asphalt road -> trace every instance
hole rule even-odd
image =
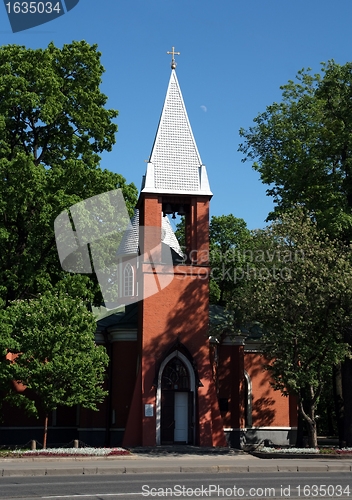
[[[99,499],[103,500],[112,499],[133,499],[166,497],[171,498],[226,498],[231,499],[246,498],[250,499],[269,498],[275,499],[302,498],[323,498],[352,499],[352,472],[296,473],[238,473],[196,474],[192,473],[180,474],[154,474],[124,474],[108,475],[80,476],[0,477],[0,499],[24,499],[28,500],[41,499],[51,500],[62,499]]]

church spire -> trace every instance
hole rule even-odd
[[[173,48],[172,70],[164,104],[148,165],[146,174],[143,179],[142,192],[208,195],[212,196],[205,167],[202,163],[192,131],[175,70],[176,63],[174,57],[176,53]]]

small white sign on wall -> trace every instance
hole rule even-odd
[[[153,404],[145,404],[145,417],[153,417],[154,412],[154,408]]]

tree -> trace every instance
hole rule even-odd
[[[218,216],[212,216],[209,227],[209,259],[211,270],[209,286],[210,290],[210,303],[225,306],[227,302],[245,282],[245,277],[246,263],[251,253],[249,246],[250,238],[250,232],[247,228],[246,223],[243,219],[236,218],[233,214]],[[185,248],[185,222],[184,217],[178,225],[175,233],[182,248]],[[243,274],[236,271],[241,267]]]
[[[282,102],[271,105],[254,119],[255,125],[247,130],[241,129],[239,134],[245,139],[238,149],[246,155],[243,161],[255,160],[253,167],[260,172],[262,182],[270,186],[267,193],[273,197],[276,204],[274,213],[269,214],[269,221],[299,203],[304,205],[308,211],[314,213],[320,227],[325,227],[331,235],[350,239],[352,235],[352,182],[351,173],[352,151],[352,111],[350,105],[352,94],[352,62],[341,66],[330,60],[327,64],[322,64],[322,74],[312,75],[310,69],[298,71],[297,82],[289,81],[287,85],[282,86]]]
[[[99,169],[100,152],[110,151],[115,141],[116,125],[113,121],[118,111],[104,108],[108,98],[98,89],[104,69],[101,64],[97,46],[82,41],[64,45],[61,50],[50,43],[47,49],[32,50],[16,45],[0,47],[0,190],[0,307],[6,307],[12,300],[32,298],[53,286],[67,274],[62,271],[57,255],[53,227],[55,218],[64,210],[76,203],[95,195],[118,188],[122,188],[129,210],[135,205],[137,190],[133,184],[127,185],[123,176]]]
[[[298,203],[304,206],[316,220],[319,226],[326,229],[332,238],[336,237],[348,243],[352,240],[352,110],[350,105],[352,94],[352,62],[341,66],[333,61],[322,64],[322,73],[313,75],[309,69],[298,72],[297,81],[290,81],[282,87],[282,102],[273,104],[255,118],[255,125],[247,130],[241,129],[240,134],[244,140],[238,149],[246,155],[245,160],[255,160],[253,167],[260,172],[262,182],[269,185],[268,194],[273,196],[276,204],[274,212],[267,219],[272,220]],[[352,394],[349,389],[352,381],[352,361],[347,359],[335,367],[334,378],[336,414],[339,422],[339,430],[340,442],[347,441],[348,445],[352,446]],[[351,328],[344,328],[344,341],[352,345]]]
[[[317,224],[308,217],[301,208],[296,208],[292,213],[286,214],[262,231],[257,232],[253,237],[256,241],[256,249],[261,241],[262,251],[257,250],[254,259],[255,266],[250,271],[249,278],[240,302],[234,301],[232,306],[248,324],[262,324],[264,353],[270,362],[266,367],[272,375],[274,388],[281,391],[284,395],[291,394],[297,397],[299,413],[307,424],[310,447],[317,447],[316,416],[316,407],[327,379],[331,376],[332,366],[351,354],[350,348],[343,340],[342,332],[352,321],[352,260],[349,249],[340,241],[331,239],[319,230]]]
[[[83,407],[96,410],[96,403],[101,402],[107,393],[102,387],[105,372],[109,359],[103,346],[97,346],[94,339],[96,327],[94,315],[88,311],[85,303],[79,298],[70,296],[65,290],[67,284],[61,283],[58,289],[42,294],[37,299],[13,301],[8,308],[0,310],[0,339],[10,339],[6,346],[7,351],[6,376],[27,388],[23,394],[9,393],[7,399],[15,397],[15,403],[25,404],[27,410],[38,416],[38,408],[42,409],[45,415],[43,447],[46,449],[48,414],[59,406],[72,406],[79,404]],[[73,281],[77,284],[76,276]]]
[[[210,245],[209,243],[210,257],[210,262],[212,270],[210,282],[210,298],[212,303],[217,303],[222,306],[225,306],[228,300],[233,296],[244,281],[244,277],[250,232],[247,228],[245,221],[230,215],[212,216],[210,224],[209,233]],[[240,268],[242,272],[235,272]]]

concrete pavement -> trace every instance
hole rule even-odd
[[[261,459],[237,450],[227,449],[205,449],[194,447],[158,447],[149,449],[141,448],[134,449],[132,455],[126,456],[101,457],[51,458],[13,458],[0,459],[0,473],[1,477],[20,476],[62,476],[102,474],[165,473],[227,473],[292,472],[352,472],[352,458],[337,460],[321,457],[312,460],[303,458],[278,459],[274,458]]]

